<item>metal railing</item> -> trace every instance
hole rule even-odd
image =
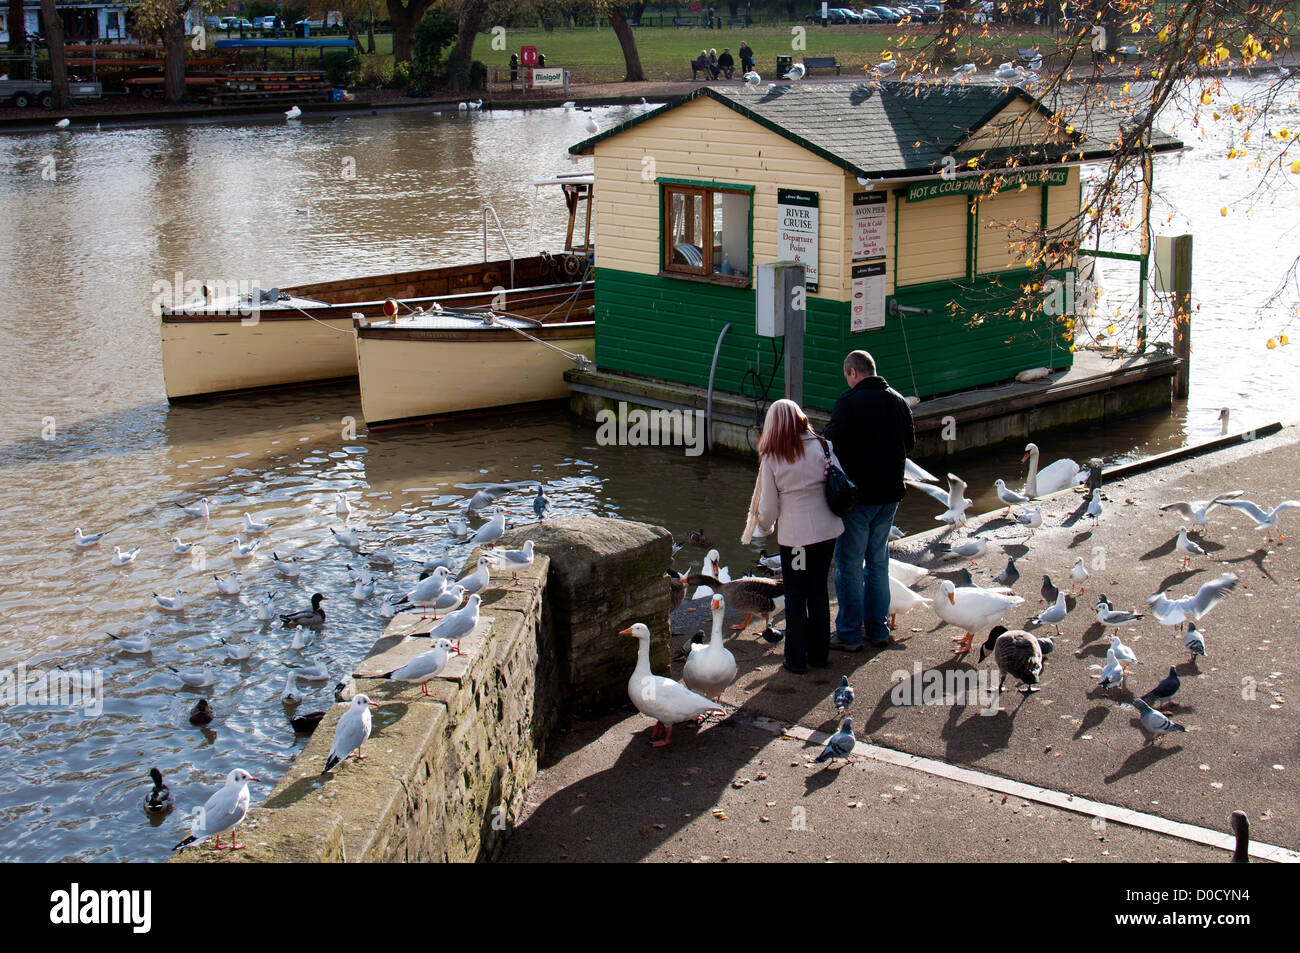
[[[488,212],[490,212],[497,225],[498,231],[505,245],[510,261],[510,287],[513,288],[515,283],[515,255],[495,208],[488,203],[483,209],[483,250],[484,262],[488,262]]]

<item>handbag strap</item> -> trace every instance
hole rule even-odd
[[[831,457],[830,452],[826,441],[824,437],[820,435],[814,434],[820,442],[824,452],[825,459],[829,464]]]

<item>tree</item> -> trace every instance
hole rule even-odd
[[[641,82],[645,79],[634,34],[618,4],[602,4],[619,43],[625,59],[625,82]]]
[[[69,101],[69,89],[64,50],[64,39],[62,23],[55,6],[55,0],[41,0],[41,12],[50,59],[53,103],[53,109],[65,109]]]
[[[487,0],[468,0],[459,4],[457,39],[450,57],[450,80],[453,91],[459,92],[469,89],[471,85],[471,66],[473,59],[473,47],[487,10]]]
[[[434,0],[385,0],[393,30],[393,51],[395,62],[399,63],[408,62],[412,59],[415,28],[423,18],[428,9],[433,5]]]
[[[202,17],[224,5],[222,0],[139,0],[134,9],[137,27],[144,36],[160,38],[164,46],[164,100],[171,104],[180,104],[186,97],[186,58],[191,44],[186,32],[186,15],[192,12],[200,19],[200,30]],[[206,49],[206,35],[200,31],[194,39],[195,49]]]
[[[20,54],[26,52],[26,40],[24,6],[23,0],[8,0],[8,13],[7,17],[9,37],[8,45],[11,52]]]

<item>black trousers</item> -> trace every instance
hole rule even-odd
[[[823,667],[829,664],[829,644],[831,632],[828,585],[828,576],[836,541],[831,539],[801,547],[779,546],[785,593],[786,632],[785,639],[785,662],[792,670],[803,671],[810,665]]]

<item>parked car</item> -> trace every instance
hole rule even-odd
[[[267,31],[272,31],[276,29],[276,23],[277,17],[273,15],[260,17],[256,19],[253,24],[255,28]]]
[[[864,8],[860,13],[864,23],[870,25],[880,24],[885,22],[880,15],[870,8]]]
[[[843,12],[836,8],[829,8],[827,12],[827,19],[830,24],[845,24],[850,22]],[[805,18],[807,22],[814,24],[820,24],[822,21],[821,11],[817,10],[810,14]]]
[[[859,24],[863,22],[861,15],[855,11],[849,8],[833,8],[839,13],[844,16],[846,22],[852,24]]]
[[[895,24],[901,20],[901,15],[892,8],[883,6],[874,6],[866,9],[868,9],[876,14],[884,23]]]

